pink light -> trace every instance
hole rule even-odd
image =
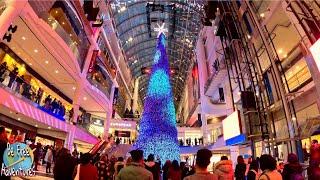
[[[318,71],[320,71],[320,39],[318,40],[310,47],[310,51],[313,57],[318,68]]]

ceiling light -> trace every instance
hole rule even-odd
[[[33,52],[38,53],[38,50],[36,49],[33,50],[35,51]]]
[[[240,90],[237,94],[240,96],[241,94]]]
[[[261,18],[264,18],[265,16],[264,12],[263,14],[262,12],[260,15]]]
[[[22,119],[20,117],[16,119],[19,121]]]
[[[38,127],[37,123],[35,126],[36,127]]]
[[[134,39],[132,37],[129,37],[128,41],[130,42]]]
[[[57,14],[58,12],[56,9],[55,13]]]
[[[56,75],[58,73],[60,72],[57,70],[55,70]]]
[[[120,9],[120,12],[127,10],[126,9],[125,5],[124,7],[123,5]]]
[[[286,58],[287,56],[287,54],[284,54],[283,57]]]
[[[48,62],[50,61],[45,61],[46,64],[50,63]]]
[[[72,35],[73,34],[69,34],[70,38]]]
[[[87,100],[87,97],[83,97],[83,100]]]
[[[29,63],[30,66],[32,66],[32,63]]]
[[[132,63],[137,63],[137,60],[136,60]]]
[[[10,111],[10,115],[11,114],[14,112]]]
[[[48,129],[51,129],[50,125],[49,127],[48,125]]]
[[[280,54],[284,53],[283,52],[283,49],[279,49],[278,52]]]
[[[247,38],[250,39],[251,39],[251,35],[247,34]]]
[[[296,117],[293,116],[292,119],[294,121],[296,121]]]
[[[66,22],[62,22],[63,26],[65,23]]]
[[[27,39],[23,36],[22,35],[22,40],[26,40]]]
[[[77,89],[75,88],[77,87],[72,87],[73,90]]]

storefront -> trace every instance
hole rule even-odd
[[[15,119],[14,119],[2,114],[0,114],[0,126],[6,127],[5,128],[8,135],[9,140],[14,140],[14,139],[25,142],[35,140],[36,136],[37,128],[34,127],[27,124],[25,124]]]

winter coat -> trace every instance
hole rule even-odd
[[[299,163],[289,163],[284,166],[284,169],[282,173],[282,176],[284,180],[299,180],[297,179],[299,176],[302,177],[303,168],[302,167]]]
[[[242,163],[241,164],[237,164],[236,166],[235,173],[236,180],[245,180],[246,166],[246,164]]]
[[[52,163],[53,159],[53,154],[51,149],[48,149],[45,156],[44,160],[48,163]]]
[[[116,178],[116,180],[153,180],[153,176],[151,172],[145,169],[141,164],[133,162],[129,166],[122,168]]]
[[[282,177],[280,173],[276,170],[271,171],[267,170],[266,170],[259,176],[258,180],[282,180]]]
[[[160,178],[160,168],[159,164],[155,163],[157,162],[151,161],[150,162],[146,162],[145,164],[145,168],[150,171],[153,175],[153,179],[155,180],[159,180]]]
[[[215,174],[218,175],[218,179],[221,180],[233,180],[234,178],[233,170],[232,165],[232,161],[228,160],[224,160],[220,161],[216,164],[215,169]]]

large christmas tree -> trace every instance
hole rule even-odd
[[[169,62],[166,54],[165,41],[165,35],[161,32],[158,37],[158,41],[154,58],[154,63],[151,72],[148,88],[144,105],[144,111],[140,123],[139,135],[135,145],[133,146],[137,149],[140,149],[144,151],[144,156],[146,157],[150,154],[154,154],[156,158],[158,156],[163,164],[167,160],[180,160],[178,141],[177,137],[176,120],[175,109],[173,101],[173,95],[170,83],[169,74]]]

